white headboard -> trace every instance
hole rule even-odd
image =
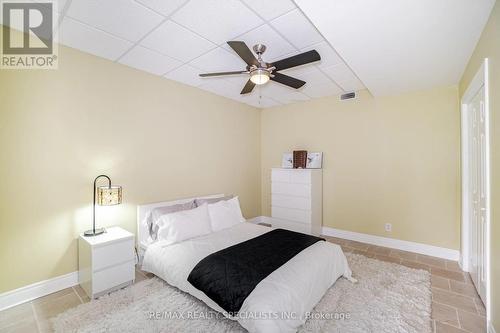
[[[143,251],[147,248],[148,244],[149,231],[146,226],[142,223],[145,218],[149,212],[155,208],[168,206],[185,203],[191,201],[195,199],[204,199],[224,197],[224,194],[214,194],[216,195],[211,195],[192,198],[180,199],[174,201],[170,201],[162,202],[140,205],[137,208],[137,240],[138,248]]]

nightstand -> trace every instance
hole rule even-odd
[[[111,291],[119,289],[133,283],[135,279],[135,266],[134,235],[131,233],[119,227],[113,227],[106,229],[105,233],[96,236],[86,237],[81,234],[78,241],[79,261],[79,283],[91,299],[101,296]]]

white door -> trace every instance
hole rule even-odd
[[[484,85],[477,93],[467,107],[468,112],[469,134],[469,160],[470,172],[469,177],[470,191],[469,200],[470,214],[469,218],[470,224],[470,273],[475,286],[481,298],[486,302],[486,244],[487,230],[486,226],[487,216],[487,184],[488,180],[487,169],[487,149],[485,101]]]

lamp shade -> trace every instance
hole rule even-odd
[[[105,186],[101,187],[97,187],[97,204],[103,206],[116,205],[121,203],[122,201],[122,187],[120,186]]]

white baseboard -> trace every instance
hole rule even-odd
[[[74,286],[78,284],[78,273],[77,271],[39,282],[13,290],[0,294],[0,311],[31,300]]]
[[[496,333],[495,328],[494,329],[493,325],[491,321],[488,321],[488,324],[487,333]]]
[[[341,238],[381,246],[432,256],[454,261],[458,261],[460,257],[460,252],[456,250],[419,243],[384,237],[348,231],[327,227],[322,227],[322,233],[323,235]]]
[[[380,246],[427,255],[455,261],[459,261],[460,257],[460,252],[456,250],[419,243],[390,238],[383,237],[349,231],[322,226],[322,235],[331,236]],[[272,218],[265,216],[258,216],[247,220],[247,222],[258,224],[259,223],[271,223]]]

